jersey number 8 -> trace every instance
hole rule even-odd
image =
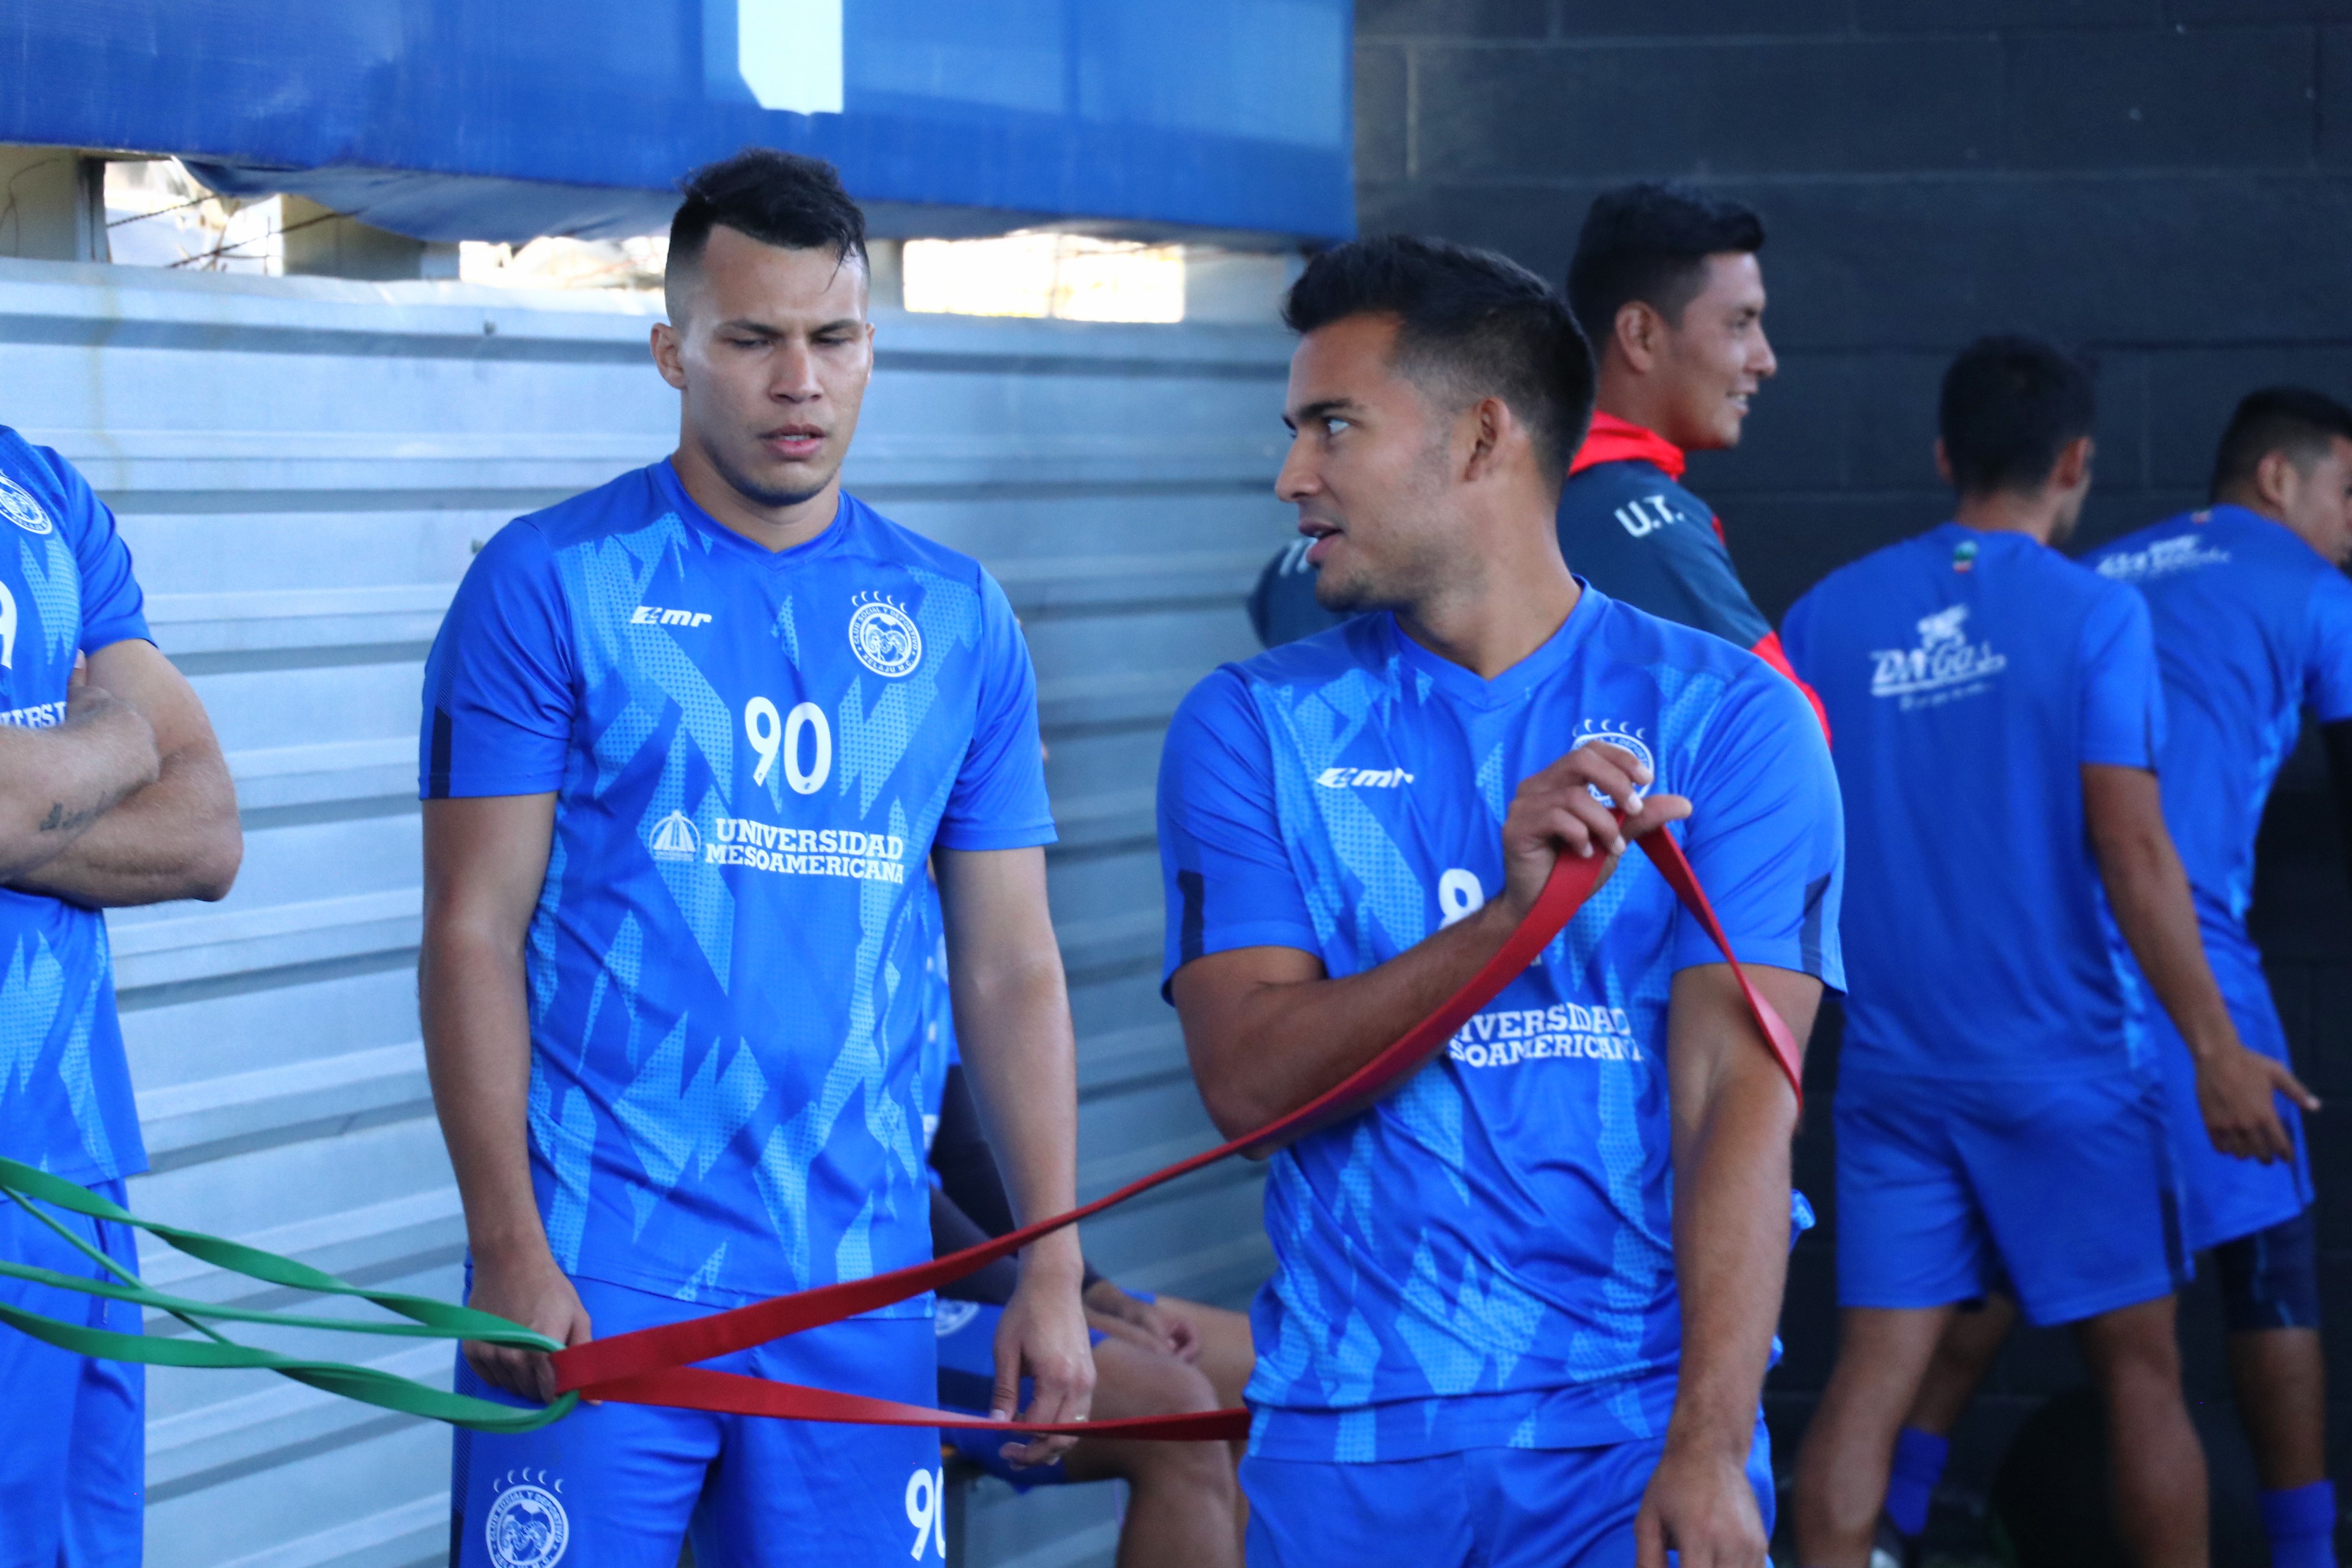
[[[760,759],[751,777],[755,786],[763,786],[782,756],[786,782],[797,795],[814,794],[828,778],[834,752],[829,725],[823,710],[813,702],[802,701],[780,719],[775,704],[766,697],[753,697],[744,709],[744,728],[749,742]],[[804,731],[814,734],[813,757],[805,771],[802,766]]]

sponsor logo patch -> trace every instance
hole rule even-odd
[[[1903,710],[1937,705],[1988,690],[1990,679],[2006,667],[2006,658],[1992,649],[1989,641],[1971,642],[1963,629],[1970,606],[1961,603],[1923,617],[1916,623],[1920,640],[1915,648],[1875,650],[1869,655],[1874,664],[1870,691],[1874,697],[1896,699]]]
[[[679,811],[675,810],[653,823],[647,834],[648,847],[656,859],[690,863],[699,856],[701,848],[700,835],[693,821]]]

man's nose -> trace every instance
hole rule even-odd
[[[1310,495],[1318,489],[1311,452],[1303,437],[1295,436],[1276,479],[1275,488],[1279,500],[1294,502]]]
[[[822,395],[823,387],[815,374],[815,356],[805,343],[787,342],[782,346],[775,363],[770,391],[772,396],[790,401],[800,401]]]
[[[1777,374],[1777,358],[1759,321],[1755,342],[1755,352],[1751,358],[1751,372],[1761,380]]]

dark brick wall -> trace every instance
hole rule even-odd
[[[2098,480],[2083,536],[2095,542],[2197,501],[2225,413],[2252,385],[2288,379],[2352,394],[2352,0],[1359,0],[1356,77],[1360,217],[1363,229],[1428,231],[1500,248],[1558,279],[1592,194],[1631,177],[1685,177],[1753,203],[1771,229],[1764,258],[1780,374],[1759,396],[1741,450],[1696,458],[1690,482],[1717,507],[1754,595],[1773,618],[1826,570],[1946,515],[1930,461],[1935,384],[1951,352],[1985,330],[2034,330],[2094,348],[2102,362]],[[2259,923],[2300,1062],[2352,1109],[2352,916],[2317,764],[2304,757],[2284,781],[2264,841]],[[1963,1437],[1956,1475],[1980,1487],[2017,1420],[2081,1373],[2063,1335],[2025,1335],[2013,1344]],[[1828,1226],[1799,1248],[1786,1321],[1790,1356],[1772,1384],[1775,1424],[1792,1437],[1809,1412],[1834,1347]],[[2352,1331],[2351,1133],[2321,1120],[2318,1140],[2330,1301]],[[2221,1443],[2229,1432],[2212,1301],[2200,1294],[2187,1310],[2192,1384]],[[1824,1047],[1801,1162],[1805,1187],[1831,1207],[1827,1103],[1834,1054]],[[2352,1437],[2352,1406],[2338,1407],[2337,1442]],[[2352,1395],[2352,1365],[2339,1363],[2333,1386]]]

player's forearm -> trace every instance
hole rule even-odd
[[[218,746],[207,743],[164,756],[158,777],[104,814],[68,848],[12,885],[93,907],[126,907],[184,899],[218,900],[229,891],[241,861],[243,847],[233,784]]]
[[[531,1183],[528,1142],[528,1104],[530,1050],[520,943],[509,944],[488,933],[457,929],[429,915],[420,959],[420,1000],[427,1066],[437,1114],[459,1187],[471,1249],[477,1259],[505,1258],[547,1248]]]
[[[1304,1106],[1366,1064],[1464,984],[1507,942],[1517,921],[1499,900],[1374,968],[1352,975],[1223,986],[1197,963],[1178,972],[1173,989],[1202,1100],[1218,1130],[1228,1138],[1240,1136]]]
[[[950,963],[956,1022],[966,1073],[979,1102],[1018,1222],[1024,1226],[1076,1206],[1076,1056],[1065,980],[1057,951],[1046,943],[1038,950],[992,963]],[[1082,1269],[1076,1229],[1065,1229],[1024,1249],[1024,1271],[1044,1268],[1068,1273],[1074,1288]]]
[[[1791,1101],[1765,1057],[1750,1048],[1754,1060],[1737,1063],[1693,1116],[1688,1132],[1677,1138],[1674,1231],[1676,1276],[1681,1298],[1683,1341],[1676,1403],[1668,1431],[1667,1445],[1738,1458],[1748,1453],[1785,1280],[1790,1221]]]
[[[64,725],[45,731],[0,727],[0,875],[18,880],[66,852],[122,799],[156,778],[157,761],[151,726],[128,705],[109,697],[76,700],[76,710]]]

